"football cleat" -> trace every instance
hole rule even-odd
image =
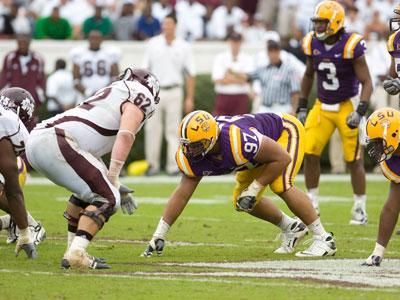
[[[317,257],[330,256],[334,256],[337,251],[336,245],[332,233],[328,233],[324,236],[315,235],[312,239],[306,241],[305,244],[312,242],[312,244],[306,249],[302,251],[295,254],[298,257]]]
[[[64,269],[70,269],[71,267],[71,266],[68,259],[64,256],[61,261],[61,268]],[[98,263],[101,264],[105,264],[106,262],[106,260],[102,258],[98,258],[94,256],[92,256],[90,257]]]
[[[6,243],[8,244],[15,243],[18,239],[18,234],[17,230],[18,230],[16,223],[11,219],[9,228],[7,228],[7,236]]]
[[[351,225],[366,225],[368,221],[368,217],[365,208],[364,208],[360,205],[354,204],[353,208],[352,209],[352,217],[349,223]]]
[[[102,260],[102,262],[101,262],[97,259],[94,257],[89,255],[86,251],[79,249],[75,249],[73,250],[69,250],[66,254],[61,263],[65,265],[69,264],[69,267],[64,267],[66,268],[81,269],[87,268],[92,269],[110,269],[110,266]]]
[[[165,243],[164,239],[158,238],[156,239],[152,238],[147,248],[141,255],[143,257],[148,257],[152,256],[154,251],[156,251],[157,255],[160,256],[162,255],[162,252],[164,248]]]
[[[380,266],[380,265],[382,261],[382,257],[375,255],[372,254],[360,265],[365,266]]]
[[[21,238],[19,238],[16,245],[15,250],[15,255],[18,256],[20,251],[23,250],[24,250],[27,255],[29,259],[36,259],[38,256],[35,246],[30,240],[29,238],[25,239]]]
[[[274,253],[283,254],[292,253],[294,249],[300,240],[302,240],[307,233],[308,233],[308,229],[306,225],[299,219],[295,218],[294,222],[293,222],[283,231],[279,235],[282,240],[282,243],[280,247],[274,251]]]
[[[33,243],[37,246],[40,242],[44,241],[46,237],[46,233],[45,229],[39,221],[36,226],[30,225],[29,224],[29,228],[31,232],[31,236],[33,240]]]

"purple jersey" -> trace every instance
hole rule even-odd
[[[280,116],[272,113],[264,113],[260,114],[249,114],[234,116],[217,116],[216,120],[220,129],[220,133],[217,141],[221,150],[217,153],[208,153],[201,161],[191,161],[186,158],[183,153],[181,147],[179,147],[176,156],[176,160],[181,171],[188,176],[192,177],[197,176],[199,177],[204,176],[221,175],[244,169],[250,169],[255,167],[258,163],[254,159],[258,152],[263,136],[266,136],[276,141],[279,139],[283,130],[282,120]]]
[[[388,160],[381,162],[380,166],[383,174],[384,174],[386,178],[393,182],[398,183],[400,183],[400,156],[394,155],[396,156],[393,156]]]
[[[389,53],[393,58],[395,63],[395,70],[399,77],[400,73],[400,31],[397,31],[392,34],[389,37],[387,44],[387,49]]]
[[[313,66],[317,73],[317,95],[320,101],[327,104],[335,104],[345,101],[358,94],[359,86],[359,82],[356,76],[353,65],[353,60],[363,55],[366,50],[366,45],[362,36],[358,34],[344,32],[340,37],[337,43],[333,45],[327,45],[322,41],[318,40],[314,35],[314,32],[310,32],[305,37],[303,41],[303,50],[306,55],[311,58],[313,62]]]

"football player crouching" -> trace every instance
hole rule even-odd
[[[7,230],[7,236],[6,243],[9,244],[14,243],[18,240],[19,234],[19,230],[16,224],[9,213],[0,217],[0,230]],[[31,235],[33,239],[33,242],[36,246],[42,241],[46,238],[46,233],[45,229],[42,224],[34,219],[27,210],[28,226],[31,232]],[[27,169],[24,160],[19,156],[17,157],[18,175],[19,184],[22,190],[25,185],[27,174]],[[0,173],[0,209],[7,211],[7,201],[6,197],[4,193],[4,185],[3,187],[4,180]]]
[[[21,250],[24,250],[29,258],[37,258],[37,253],[29,227],[29,223],[27,213],[24,202],[24,195],[19,182],[19,176],[17,160],[17,156],[23,153],[28,136],[28,132],[24,124],[28,122],[32,116],[34,109],[34,102],[33,98],[29,92],[21,88],[14,87],[0,90],[0,172],[4,180],[2,186],[0,201],[1,205],[0,208],[11,215],[11,218],[5,217],[1,221],[3,228],[9,226],[12,218],[18,227],[19,229],[19,236],[16,244],[15,253],[17,256]]]
[[[362,265],[369,266],[379,266],[384,256],[384,253],[396,225],[400,211],[400,150],[399,146],[400,136],[400,112],[392,108],[383,108],[376,111],[368,118],[366,130],[367,134],[367,147],[368,153],[380,166],[383,174],[390,182],[390,190],[386,201],[381,211],[379,224],[378,235],[373,252]]]
[[[233,192],[233,203],[235,209],[276,225],[282,232],[282,244],[274,253],[292,253],[296,245],[305,235],[309,231],[313,233],[312,243],[306,250],[295,253],[300,257],[317,257],[334,255],[337,250],[332,234],[326,232],[316,212],[306,194],[294,185],[294,179],[300,168],[304,154],[304,127],[296,118],[288,114],[278,115],[271,113],[249,114],[230,117],[226,116],[214,117],[206,111],[195,111],[184,117],[179,127],[180,145],[176,153],[176,161],[183,175],[180,183],[171,196],[166,206],[162,217],[147,248],[141,256],[150,256],[155,252],[160,255],[163,251],[166,234],[182,212],[201,180],[203,176],[214,176],[226,174],[236,171],[236,186]],[[267,187],[284,200],[290,209],[299,218],[291,218],[283,212],[268,198],[262,195]]]
[[[68,189],[72,193],[63,216],[67,219],[68,238],[67,249],[61,262],[62,268],[86,268],[99,269],[110,268],[104,260],[89,255],[86,250],[91,241],[120,206],[124,213],[132,214],[137,207],[136,201],[129,195],[131,190],[121,187],[118,179],[121,170],[134,142],[136,134],[153,114],[159,102],[159,83],[155,76],[146,70],[127,68],[117,80],[99,91],[76,107],[38,124],[31,133],[26,148],[27,159],[34,168],[55,183]],[[108,169],[104,164],[101,157],[111,152],[111,159]]]

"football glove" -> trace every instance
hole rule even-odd
[[[121,209],[124,214],[129,214],[129,215],[133,214],[136,209],[138,208],[138,204],[136,200],[133,198],[132,193],[135,192],[131,189],[121,184],[119,190],[121,198]]]
[[[366,114],[368,106],[368,102],[366,101],[360,101],[357,107],[356,111],[354,111],[349,114],[346,119],[346,123],[347,125],[350,129],[354,129],[358,127],[363,116]]]
[[[307,104],[308,100],[306,98],[302,97],[299,100],[299,105],[296,112],[297,112],[297,117],[300,122],[304,125],[306,120],[307,114]]]
[[[384,80],[383,83],[383,87],[387,93],[388,93],[391,95],[395,95],[399,93],[400,91],[400,78],[389,78],[391,79]]]
[[[141,256],[144,257],[149,257],[153,255],[154,251],[156,251],[157,255],[160,256],[162,255],[162,252],[164,248],[165,243],[164,239],[158,238],[153,237],[149,243],[146,249],[142,254]]]
[[[236,209],[239,211],[251,212],[253,209],[257,201],[256,197],[263,187],[257,180],[254,180],[247,188],[243,190],[237,199],[236,205]]]
[[[382,261],[382,257],[375,255],[372,254],[360,265],[365,266],[380,266],[380,265]]]
[[[35,246],[29,239],[30,238],[27,239],[20,236],[17,242],[15,249],[15,256],[18,256],[20,251],[23,250],[24,250],[27,255],[29,259],[36,259],[38,256]]]
[[[297,114],[297,117],[300,122],[304,125],[306,120],[307,114],[307,108],[300,108]]]

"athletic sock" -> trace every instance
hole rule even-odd
[[[161,218],[156,229],[155,234],[154,232],[153,237],[158,238],[164,239],[170,228],[170,226]]]
[[[320,220],[320,218],[317,218],[315,221],[308,225],[309,230],[314,234],[312,235],[325,236],[327,233],[324,228]]]
[[[308,189],[308,190],[307,194],[311,201],[314,202],[318,203],[319,189],[319,187],[314,188]]]
[[[378,243],[376,241],[375,247],[373,251],[372,255],[375,255],[381,257],[382,259],[385,251],[385,247],[384,247]]]
[[[90,242],[85,236],[75,236],[73,239],[69,249],[71,250],[69,251],[77,250],[77,249],[85,251],[88,246]]]
[[[75,237],[75,232],[72,232],[68,231],[68,235],[67,246],[67,251],[70,247],[72,242]]]
[[[358,207],[361,207],[364,211],[366,208],[366,197],[365,193],[364,195],[357,195],[355,194],[353,195],[354,199],[354,205]]]
[[[294,219],[288,216],[282,211],[281,210],[282,215],[282,219],[281,220],[276,226],[280,228],[282,231],[286,230],[286,229],[289,225],[295,221]]]
[[[0,226],[1,224],[0,230],[4,230],[9,228],[11,223],[11,217],[8,213],[7,215],[1,216],[0,219]]]

